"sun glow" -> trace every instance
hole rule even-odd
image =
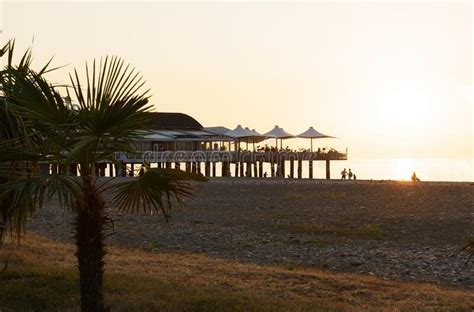
[[[399,159],[397,160],[396,171],[396,179],[399,180],[410,180],[412,174],[415,170],[415,168],[414,163],[412,159]]]
[[[399,127],[407,127],[409,128],[404,130],[411,130],[422,124],[426,124],[426,115],[428,111],[433,115],[434,101],[430,101],[429,97],[423,94],[410,89],[402,89],[393,94],[385,95],[383,102],[381,104],[381,116],[384,123],[391,123]]]

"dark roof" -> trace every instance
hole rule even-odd
[[[231,130],[225,127],[221,126],[217,126],[215,127],[205,127],[203,130],[211,133],[219,135],[223,135]]]
[[[203,126],[196,120],[192,117],[188,115],[181,113],[170,113],[166,112],[166,113],[161,112],[159,113],[151,113],[155,115],[156,122],[155,126],[159,129],[175,129],[198,130],[202,130]]]

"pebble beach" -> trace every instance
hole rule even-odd
[[[366,274],[386,279],[429,283],[445,288],[474,290],[474,264],[461,249],[468,239],[474,237],[474,182],[427,182],[308,180],[240,178],[216,178],[204,183],[193,184],[195,189],[194,196],[186,199],[184,205],[174,205],[171,219],[167,223],[161,215],[124,214],[109,206],[108,213],[115,223],[108,240],[108,244],[157,253],[194,253],[246,263],[281,265],[287,267],[312,267],[333,271]],[[73,241],[71,212],[63,210],[54,199],[37,212],[28,225],[28,230],[57,240],[69,242]]]

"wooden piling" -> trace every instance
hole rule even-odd
[[[326,178],[330,180],[330,160],[342,160],[347,159],[344,154],[340,155],[328,155],[317,153],[313,155],[299,152],[295,153],[277,152],[279,153],[257,153],[252,154],[238,155],[232,154],[231,159],[223,159],[219,161],[206,157],[201,159],[204,163],[201,169],[201,163],[197,162],[198,159],[191,159],[184,164],[187,172],[201,173],[208,177],[217,177],[217,166],[222,166],[222,176],[249,177],[264,177],[264,163],[268,163],[270,168],[270,172],[266,171],[268,175],[273,177],[296,178],[301,179],[303,176],[303,163],[308,161],[308,177],[311,179],[316,178],[314,166],[314,161],[326,161]],[[130,159],[122,167],[113,163],[96,163],[94,173],[98,176],[129,176],[134,176],[135,165],[140,163]],[[79,166],[59,166],[52,164],[45,164],[43,170],[61,174],[78,174]],[[170,168],[181,169],[181,163],[176,159],[174,165],[161,159],[159,162],[154,161],[152,166],[157,166],[163,168]],[[235,164],[235,168],[231,168],[231,164]],[[289,167],[285,166],[288,159]],[[306,156],[314,156],[313,158]]]
[[[206,161],[205,164],[205,175],[206,177],[210,177],[211,175],[211,166],[210,162]]]
[[[246,162],[246,176],[248,177],[252,177],[252,163],[250,162]]]
[[[228,161],[224,161],[222,164],[222,176],[224,177],[228,177],[230,174],[230,163]]]
[[[79,175],[78,174],[78,165],[76,163],[72,163],[70,166],[69,171],[70,175],[75,176]]]
[[[114,164],[113,164],[115,171],[115,176],[120,177],[118,176],[123,176],[123,171],[120,165]]]
[[[326,179],[330,179],[330,160],[328,159],[326,159]]]
[[[134,163],[130,163],[131,168],[129,174],[130,177],[133,177],[134,175]]]
[[[298,179],[301,179],[302,177],[302,161],[301,157],[302,156],[298,157],[298,166],[297,171],[298,175]]]
[[[284,177],[283,172],[283,168],[281,159],[280,161],[279,159],[276,165],[276,177]]]

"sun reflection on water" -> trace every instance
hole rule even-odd
[[[408,158],[397,159],[396,172],[396,179],[399,180],[410,180],[412,174],[415,170],[415,166],[413,160]]]

